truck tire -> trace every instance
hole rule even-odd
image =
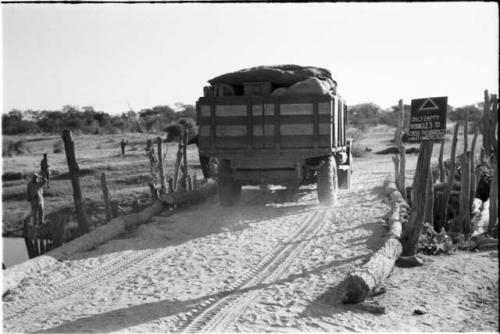
[[[318,199],[320,203],[329,205],[334,204],[337,198],[338,184],[337,170],[337,166],[334,156],[329,156],[331,157],[326,158],[324,163],[318,171],[317,176],[317,189]]]
[[[221,205],[226,206],[231,206],[235,204],[238,200],[240,196],[241,192],[241,186],[236,183],[233,178],[231,169],[230,164],[230,160],[222,160],[219,165],[218,182],[218,186],[219,198]]]

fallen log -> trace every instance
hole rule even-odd
[[[409,207],[399,191],[398,191],[394,182],[387,178],[384,182],[384,194],[390,199],[391,209],[389,217],[389,230],[387,238],[382,247],[373,254],[367,263],[348,275],[344,281],[345,290],[342,300],[343,303],[359,303],[364,301],[388,276],[392,270],[395,262],[402,253],[403,247],[400,240],[403,226],[408,220]]]
[[[165,194],[160,197],[160,201],[166,204],[173,205],[198,202],[202,201],[206,199],[210,196],[216,193],[217,189],[217,184],[215,180],[209,179],[207,182],[200,186],[198,189],[184,192],[177,192]]]
[[[39,271],[48,267],[78,252],[82,252],[87,251],[99,245],[120,235],[130,228],[145,223],[164,209],[164,204],[160,201],[156,201],[153,205],[140,212],[112,219],[110,222],[59,247],[31,260],[12,266],[4,271],[3,286],[3,294],[8,290],[15,288],[24,278],[35,275]]]

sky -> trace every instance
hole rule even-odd
[[[63,105],[92,106],[97,110],[113,114],[161,105],[173,105],[177,102],[192,104],[202,95],[208,80],[220,74],[258,65],[295,64],[329,68],[338,84],[338,93],[351,105],[371,101],[386,109],[402,98],[409,103],[412,98],[448,96],[448,103],[455,107],[482,101],[484,88],[498,93],[498,44],[499,38],[498,5],[493,2],[456,2],[450,3],[334,3],[190,4],[2,4],[2,55],[3,113],[13,109],[60,110]]]

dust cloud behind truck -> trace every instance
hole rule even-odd
[[[296,187],[302,184],[317,183],[318,198],[321,203],[330,204],[335,201],[338,188],[349,188],[352,169],[351,144],[346,138],[347,110],[344,100],[337,94],[337,84],[326,69],[293,65],[260,66],[222,75],[210,80],[210,86],[204,87],[204,96],[197,101],[197,121],[199,128],[199,145],[200,155],[218,158],[220,162],[218,178],[220,202],[224,205],[232,205],[239,200],[242,185],[277,184]]]

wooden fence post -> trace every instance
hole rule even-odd
[[[163,161],[164,163],[164,158],[162,152],[162,139],[161,137],[157,137],[157,145],[158,161],[158,165],[160,177],[160,192],[161,194],[165,194],[167,193],[166,180],[164,172],[164,166]]]
[[[86,213],[84,209],[83,204],[81,189],[79,179],[79,167],[76,158],[74,148],[74,144],[70,130],[65,129],[62,134],[62,138],[64,143],[65,148],[65,152],[72,184],[73,190],[73,195],[75,206],[77,218],[79,225],[80,233],[83,234],[89,232],[89,225]]]
[[[184,125],[183,140],[183,176],[182,180],[184,181],[184,188],[187,192],[189,190],[188,169],[187,156],[188,136],[189,136],[188,129],[186,125]]]
[[[469,208],[472,208],[472,206],[475,196],[477,187],[476,176],[475,152],[476,144],[479,132],[479,130],[477,126],[475,129],[473,138],[471,146],[470,161],[470,187],[469,204]]]
[[[168,179],[168,189],[169,191],[167,192],[171,193],[174,192],[173,179],[174,178],[170,177]]]
[[[451,149],[450,162],[448,180],[443,192],[442,203],[441,201],[442,206],[439,213],[439,217],[440,227],[445,226],[447,222],[449,197],[452,190],[455,178],[455,174],[456,166],[455,168],[456,152],[456,148],[458,140],[459,123],[457,122],[455,125]]]
[[[483,125],[482,123],[483,143],[483,147],[484,153],[483,158],[489,159],[491,151],[490,134],[490,97],[487,89],[484,92],[483,119],[482,117]],[[483,159],[481,162],[484,163]]]
[[[445,181],[445,171],[443,158],[444,152],[444,147],[445,141],[444,138],[440,145],[440,149],[438,161],[439,173],[439,179],[440,183],[444,183]]]
[[[406,161],[405,156],[406,158],[406,151],[405,146],[402,140],[402,136],[404,127],[404,104],[403,99],[400,99],[399,102],[400,114],[399,112],[398,132],[398,136],[397,140],[399,151],[399,177],[396,183],[399,191],[406,201],[406,191],[405,180],[406,176],[405,171]]]
[[[394,182],[396,186],[398,189],[399,190],[400,169],[400,160],[398,155],[393,155],[392,158],[394,165],[395,173],[395,177]]]
[[[426,196],[425,211],[424,222],[426,222],[434,226],[434,185],[432,172],[431,170],[428,174],[427,184],[426,191]]]
[[[179,143],[174,171],[173,184],[173,190],[177,192],[179,187],[179,174],[182,161],[183,148],[182,147],[183,145],[181,140]]]
[[[463,233],[468,234],[470,231],[470,212],[471,208],[469,206],[470,200],[469,198],[471,190],[470,187],[470,173],[469,160],[468,143],[468,112],[466,109],[464,117],[464,134],[463,153],[461,159],[461,184],[459,201],[460,205],[459,215],[455,220],[452,227],[452,231],[456,233]]]
[[[427,141],[420,144],[419,154],[417,162],[416,173],[414,179],[412,190],[411,201],[412,204],[410,217],[407,226],[405,226],[401,240],[403,245],[403,256],[414,255],[416,251],[417,242],[426,216],[426,203],[427,189],[429,177],[431,156],[432,156],[433,142]]]
[[[497,222],[498,218],[498,139],[496,135],[498,120],[498,104],[497,95],[492,94],[490,99],[492,103],[491,113],[489,126],[490,140],[490,144],[493,148],[494,154],[490,155],[490,160],[492,161],[491,166],[493,170],[493,175],[490,188],[490,194],[489,199],[490,203],[489,210],[489,220],[488,231],[492,232]]]
[[[110,196],[107,185],[105,172],[104,174],[103,172],[101,175],[101,186],[103,194],[103,198],[105,207],[105,213],[106,221],[110,221],[112,218],[111,203]]]
[[[149,186],[153,201],[157,200],[159,199],[159,195],[158,190],[157,188],[153,182],[151,182],[147,184]]]

